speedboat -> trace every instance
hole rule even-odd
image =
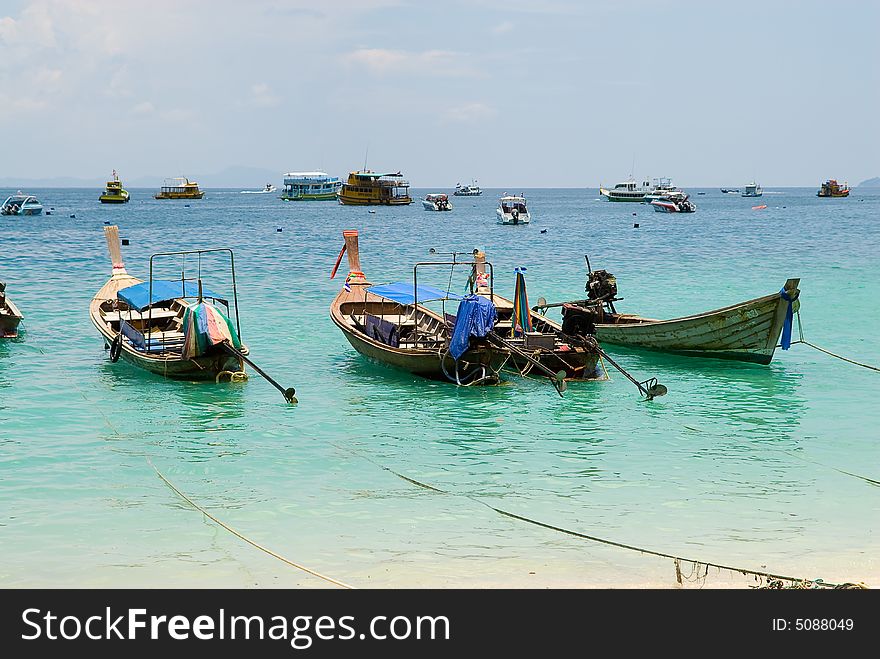
[[[107,182],[104,191],[99,197],[100,203],[127,203],[129,200],[129,193],[123,188],[122,183],[119,179],[115,170],[113,170],[113,179]]]
[[[268,193],[275,192],[277,188],[269,183],[267,183],[265,187],[261,190],[257,191],[245,190],[241,191],[241,193],[246,194],[263,194]]]
[[[16,194],[8,197],[0,208],[0,214],[5,215],[40,215],[44,209],[42,205],[35,196],[24,194],[19,190]]]
[[[499,201],[499,206],[496,210],[496,214],[501,224],[507,225],[526,224],[530,223],[530,216],[524,196],[515,196],[503,195]]]
[[[422,201],[424,210],[433,211],[451,211],[453,207],[452,206],[448,199],[448,195],[444,193],[429,193]]]
[[[659,198],[653,199],[650,203],[656,212],[685,213],[695,212],[696,208],[695,204],[689,200],[689,196],[685,193],[681,191],[670,192]]]

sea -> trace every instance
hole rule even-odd
[[[512,298],[516,268],[524,268],[529,302],[583,298],[587,263],[617,276],[620,311],[661,319],[694,314],[777,292],[790,277],[800,277],[800,326],[806,341],[855,362],[879,367],[880,189],[855,189],[848,199],[818,199],[815,188],[767,188],[759,200],[722,193],[718,188],[689,189],[695,214],[654,213],[648,205],[604,202],[596,189],[485,189],[480,197],[452,197],[452,212],[425,212],[418,200],[437,189],[412,189],[416,203],[405,207],[346,207],[333,202],[286,203],[274,195],[210,188],[202,201],[157,201],[148,189],[132,189],[128,205],[101,205],[97,189],[32,189],[48,212],[38,217],[0,217],[0,278],[24,316],[21,338],[0,342],[0,581],[5,588],[337,588],[335,582],[373,588],[744,588],[769,584],[771,575],[824,584],[860,583],[880,588],[880,373],[796,343],[767,366],[604,347],[615,362],[639,381],[657,377],[669,393],[650,402],[610,363],[606,380],[570,383],[562,397],[543,379],[508,373],[498,386],[468,387],[424,379],[373,363],[356,353],[329,318],[329,308],[345,277],[329,278],[347,228],[359,230],[362,269],[373,283],[411,281],[414,264],[484,250],[494,267],[495,291]],[[89,301],[111,274],[103,227],[118,224],[129,274],[156,277],[200,276],[206,286],[237,300],[241,336],[254,362],[283,387],[295,387],[298,404],[290,406],[273,386],[251,369],[248,382],[170,381],[111,359],[88,316]],[[528,226],[501,226],[494,213],[502,193],[524,193],[533,219]],[[468,268],[419,267],[419,280],[463,294]],[[222,253],[182,257],[168,252],[228,247],[234,252],[234,292],[229,258]]]

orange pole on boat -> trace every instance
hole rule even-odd
[[[346,246],[345,243],[340,251],[330,277],[332,280],[336,274],[342,258],[346,250]]]

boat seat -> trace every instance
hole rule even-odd
[[[367,336],[386,345],[393,347],[398,347],[400,342],[399,327],[394,323],[384,319],[384,317],[365,314],[365,332]]]
[[[148,310],[144,312],[132,311],[120,311],[102,312],[103,319],[107,322],[119,322],[122,320],[148,320],[151,318],[154,320],[173,318],[178,316],[178,312],[167,309],[154,309],[151,315]]]

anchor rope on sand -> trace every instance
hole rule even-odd
[[[293,567],[303,571],[313,576],[347,589],[354,589],[354,587],[345,583],[322,574],[309,568],[284,557],[252,540],[214,516],[195,502],[168,480],[155,466],[149,459],[147,461],[159,477],[170,489],[191,506],[220,526],[245,542],[271,556]]]
[[[798,321],[799,339],[790,343],[794,344],[801,343],[806,345],[828,355],[852,364],[876,371],[880,371],[880,367],[871,365],[847,358],[823,348],[808,341],[804,337],[804,335],[800,313],[798,310],[797,315]]]
[[[423,482],[400,473],[378,462],[362,452],[347,449],[371,463],[403,480],[419,487],[436,493],[454,496],[461,496],[486,507],[503,516],[575,537],[606,545],[673,560],[675,565],[677,582],[681,583],[681,563],[691,563],[694,567],[694,571],[698,571],[698,566],[704,566],[707,571],[709,567],[747,575],[753,575],[757,579],[767,579],[767,588],[779,588],[784,583],[792,584],[792,588],[816,588],[855,589],[868,588],[862,583],[850,583],[834,584],[825,582],[821,579],[807,579],[775,574],[765,571],[758,571],[699,560],[682,557],[659,551],[619,542],[569,529],[544,522],[499,508],[471,495],[454,493]]]

